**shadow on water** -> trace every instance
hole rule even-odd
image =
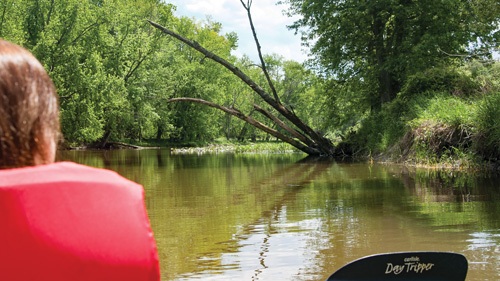
[[[292,280],[324,280],[334,271],[346,263],[363,256],[385,252],[408,251],[452,251],[465,254],[471,262],[469,280],[496,280],[498,276],[500,243],[500,180],[498,175],[448,171],[436,171],[365,163],[352,161],[348,162],[294,155],[223,154],[215,155],[171,155],[168,150],[124,151],[68,153],[63,159],[114,170],[128,178],[143,184],[146,190],[146,202],[159,250],[163,280]]]

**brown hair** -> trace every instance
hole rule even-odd
[[[45,69],[37,59],[25,49],[19,46],[0,39],[0,168],[13,168],[53,162],[48,152],[59,137],[60,133],[58,100],[56,90]]]

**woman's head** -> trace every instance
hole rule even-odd
[[[38,165],[53,162],[55,158],[55,152],[59,131],[58,101],[55,87],[44,68],[36,58],[23,48],[0,39],[0,168],[9,168]]]

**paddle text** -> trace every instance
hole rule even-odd
[[[393,274],[398,275],[402,273],[407,273],[411,272],[420,273],[431,270],[434,265],[433,263],[421,263],[419,257],[409,257],[411,258],[406,258],[404,259],[403,264],[397,264],[395,265],[391,263],[387,263],[387,267],[385,273],[386,274]]]

